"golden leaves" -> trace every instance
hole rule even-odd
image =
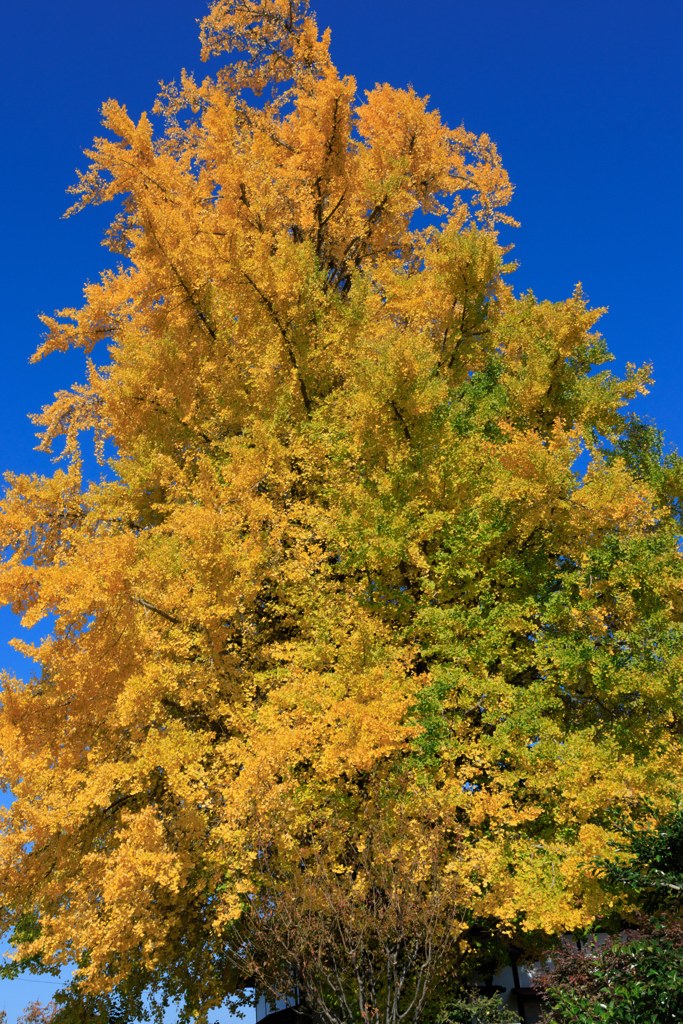
[[[63,436],[68,468],[48,479],[11,476],[0,509],[0,534],[7,556],[0,574],[0,599],[32,625],[51,620],[49,637],[22,648],[38,666],[31,682],[5,679],[0,716],[1,777],[18,798],[2,819],[4,922],[36,908],[45,927],[35,949],[56,960],[69,948],[88,952],[87,985],[124,977],[141,962],[160,974],[186,956],[222,957],[226,931],[258,887],[264,836],[279,880],[326,835],[320,870],[346,884],[350,839],[357,865],[372,847],[365,818],[413,822],[386,850],[386,864],[428,862],[436,873],[432,894],[452,884],[457,914],[491,916],[502,931],[571,929],[600,911],[602,895],[585,859],[605,851],[609,807],[635,808],[644,795],[663,802],[680,782],[680,642],[683,578],[673,522],[678,484],[667,492],[655,450],[634,450],[623,407],[649,386],[649,366],[616,377],[602,368],[611,358],[580,288],[564,303],[513,295],[494,228],[513,191],[491,139],[448,127],[415,91],[378,85],[358,104],[354,79],[340,77],[305,5],[273,0],[215,2],[202,30],[205,52],[239,54],[215,79],[164,87],[155,110],[166,118],[162,130],[110,100],[102,110],[110,137],[94,141],[75,207],[124,197],[107,239],[129,264],[86,287],[84,307],[43,318],[49,333],[37,355],[109,341],[109,360],[35,417],[46,452]],[[92,430],[100,459],[112,448],[111,482],[83,486],[79,443]],[[236,978],[214,967],[202,969],[201,998],[219,1001]],[[444,223],[414,231],[410,220],[418,209]],[[444,844],[430,861],[429,843],[438,830]],[[245,89],[273,93],[254,106]]]

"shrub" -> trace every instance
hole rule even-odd
[[[464,998],[451,1001],[442,1008],[436,1019],[435,1024],[520,1024],[520,1019],[517,1014],[504,1005],[497,995],[487,997],[474,992],[469,998]]]
[[[547,1006],[542,1021],[546,1024],[670,1024],[683,1020],[683,925],[670,922],[628,932],[599,946],[594,939],[580,950],[565,941],[553,955],[552,963],[536,979],[535,984],[545,995]]]

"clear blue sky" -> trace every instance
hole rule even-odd
[[[447,122],[492,135],[517,188],[511,211],[523,226],[509,235],[521,265],[514,280],[518,292],[532,288],[539,297],[561,299],[581,280],[593,304],[611,307],[602,326],[620,369],[628,361],[654,363],[656,387],[638,408],[656,419],[672,445],[683,447],[683,331],[681,319],[683,115],[683,7],[679,0],[428,0],[418,3],[401,0],[322,0],[316,5],[320,27],[332,26],[333,57],[343,73],[354,73],[362,90],[381,80],[429,94]],[[69,203],[64,191],[85,164],[81,151],[99,130],[98,105],[110,96],[125,102],[134,118],[151,106],[159,79],[172,80],[183,66],[201,73],[196,21],[207,10],[201,0],[120,0],[114,5],[82,0],[32,2],[4,7],[0,62],[3,146],[0,174],[3,240],[0,252],[2,395],[0,406],[0,469],[51,473],[49,459],[33,451],[33,433],[25,414],[50,401],[53,392],[83,377],[82,355],[54,356],[36,367],[27,364],[40,336],[36,313],[80,303],[82,285],[106,266],[110,255],[98,244],[107,219],[106,207],[63,221],[59,217]],[[10,1024],[25,999],[47,997],[49,985],[0,981],[0,1009],[6,1005]],[[26,671],[5,642],[18,631],[9,613],[0,612],[0,665]]]

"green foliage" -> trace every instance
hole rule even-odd
[[[454,1000],[444,1005],[436,1017],[435,1024],[519,1024],[519,1016],[504,1005],[498,995],[487,997],[474,992],[470,997]]]
[[[611,843],[617,855],[614,859],[601,858],[598,863],[604,873],[605,883],[609,890],[636,903],[644,911],[650,913],[678,908],[683,900],[683,809],[678,808],[673,811],[655,818],[649,829],[629,820],[620,820],[618,824],[621,838]]]
[[[77,986],[72,985],[55,995],[56,1009],[49,1024],[127,1024],[131,1021],[144,1021],[150,1019],[150,1014],[143,1001],[141,991],[133,992],[130,985],[121,985],[110,992],[90,995],[80,992]]]
[[[679,924],[650,931],[633,932],[599,946],[593,942],[579,950],[566,943],[553,954],[553,965],[535,983],[546,992],[548,1007],[543,1018],[544,1024],[670,1024],[683,1020],[683,930]]]
[[[15,979],[21,974],[26,971],[33,973],[51,973],[56,975],[60,972],[56,969],[48,967],[44,964],[40,953],[13,961],[4,962],[0,964],[0,979],[11,980]],[[10,939],[10,944],[16,946],[35,941],[41,934],[40,926],[35,915],[30,913],[25,913],[19,917]]]
[[[615,442],[612,448],[605,453],[608,463],[621,459],[635,479],[648,482],[656,491],[663,505],[668,507],[680,525],[683,521],[683,460],[677,452],[665,452],[664,434],[654,423],[650,423],[633,414],[628,419],[622,434]]]

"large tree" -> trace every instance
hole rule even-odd
[[[609,852],[614,808],[636,817],[642,794],[664,809],[681,783],[682,569],[677,543],[683,475],[677,458],[663,454],[659,433],[624,409],[650,382],[648,366],[617,378],[604,367],[611,358],[580,289],[559,304],[514,294],[496,228],[512,190],[492,140],[446,126],[416,93],[380,84],[359,100],[353,79],[340,77],[304,3],[291,0],[216,0],[202,26],[203,55],[233,54],[213,78],[164,87],[150,118],[134,122],[116,101],[103,106],[107,137],[95,141],[74,209],[108,200],[120,204],[107,238],[123,265],[85,288],[85,306],[45,318],[48,332],[37,357],[77,345],[107,361],[36,417],[46,452],[61,444],[65,468],[48,478],[11,476],[2,506],[0,598],[31,626],[52,615],[51,633],[27,651],[38,666],[31,680],[4,678],[0,721],[1,779],[16,796],[3,818],[0,928],[14,931],[18,956],[43,966],[75,959],[83,999],[114,985],[121,997],[150,985],[203,1013],[244,986],[233,940],[267,887],[285,915],[301,887],[329,872],[363,878],[363,823],[401,821],[419,849],[438,833],[425,899],[440,894],[454,963],[462,963],[487,929],[522,942],[589,924],[606,906],[591,860]],[[82,435],[109,468],[98,485],[82,480]]]

